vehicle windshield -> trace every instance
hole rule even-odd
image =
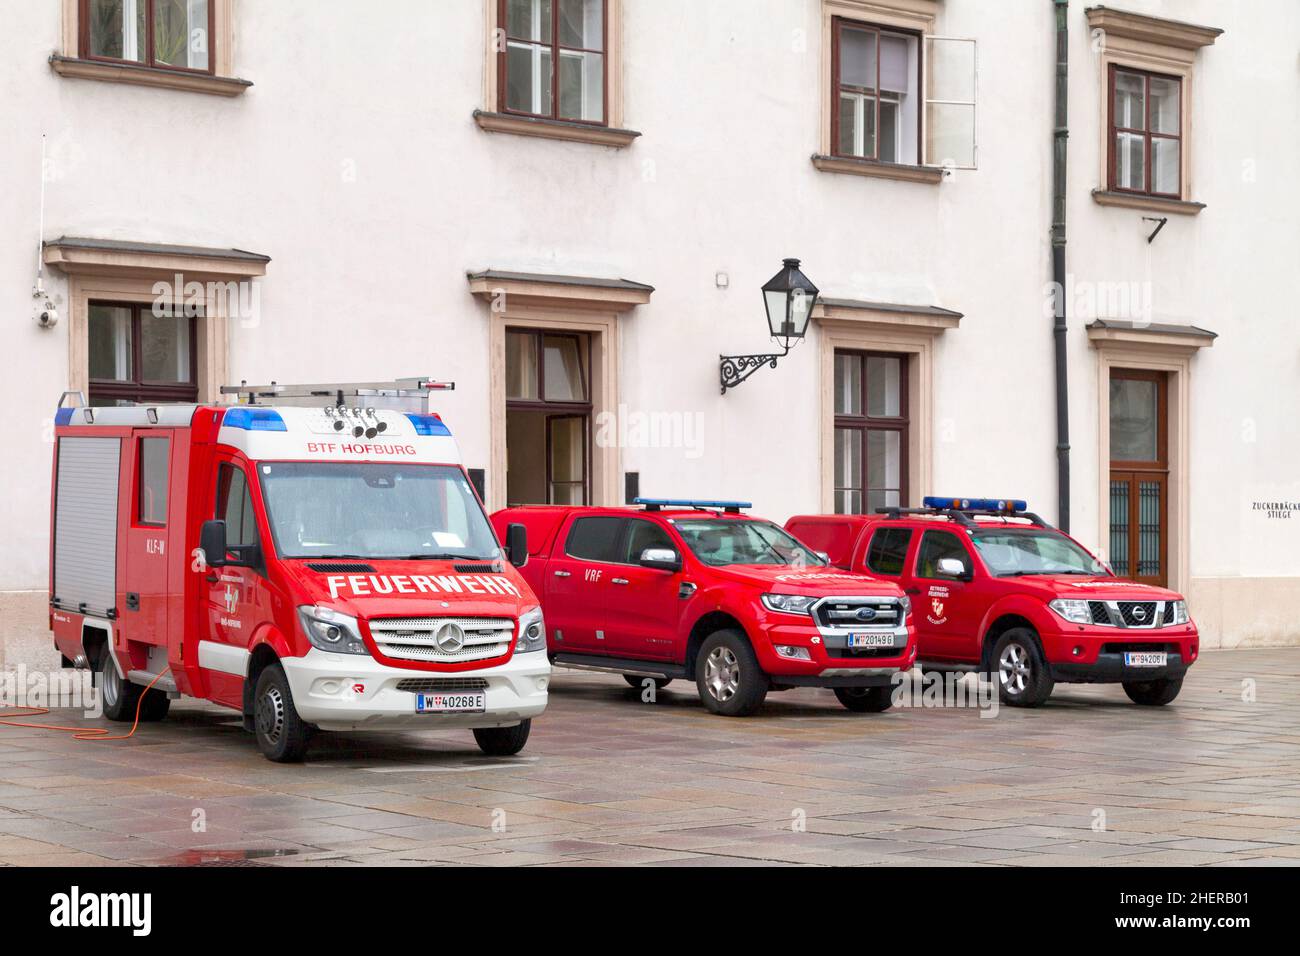
[[[759,520],[731,520],[725,519],[678,520],[672,523],[694,555],[705,564],[713,566],[738,565],[772,565],[823,566],[827,563],[775,524]]]
[[[435,559],[490,560],[501,554],[487,519],[461,469],[451,466],[403,464],[318,462],[268,462],[257,465],[264,499],[278,555],[284,558]]]
[[[1064,535],[1050,531],[979,531],[972,536],[973,543],[991,573],[997,576],[1017,576],[1043,574],[1110,575],[1109,570],[1103,563]]]

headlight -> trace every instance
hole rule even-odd
[[[515,653],[523,653],[546,650],[546,635],[542,611],[540,607],[534,606],[524,611],[519,620],[518,639],[516,643]]]
[[[901,615],[898,624],[904,624],[912,609],[912,603],[910,597],[903,595],[900,600]]]
[[[1186,624],[1190,622],[1190,618],[1186,602],[1185,600],[1176,600],[1174,604],[1173,624]]]
[[[1089,624],[1093,623],[1088,601],[1076,599],[1055,599],[1048,604],[1050,608],[1067,621],[1078,624]]]
[[[361,638],[356,618],[322,606],[299,606],[298,611],[303,629],[310,643],[316,648],[334,653],[369,654]]]
[[[786,613],[804,615],[810,614],[810,608],[819,598],[815,596],[809,596],[774,593],[766,593],[761,596],[762,603],[769,610]]]

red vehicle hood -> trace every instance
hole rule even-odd
[[[517,618],[524,609],[539,604],[530,589],[513,566],[505,562],[472,562],[417,560],[382,560],[360,561],[328,560],[295,560],[282,563],[298,593],[295,599],[301,604],[319,604],[360,618],[447,616],[496,617]],[[368,565],[374,571],[314,570],[307,565]]]
[[[768,592],[808,595],[847,595],[899,597],[903,591],[893,583],[864,574],[847,571],[834,567],[816,567],[798,568],[786,565],[728,565],[708,568],[710,575],[721,579],[748,584]]]
[[[1095,600],[1144,601],[1167,601],[1182,600],[1182,595],[1168,589],[1104,575],[1087,576],[1079,575],[1058,575],[1044,574],[1005,579],[1015,581],[1047,594],[1047,599],[1060,598]]]

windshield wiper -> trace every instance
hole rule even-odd
[[[492,556],[460,555],[442,552],[434,553],[418,553],[406,555],[404,560],[443,560],[467,562],[489,562],[497,559]]]

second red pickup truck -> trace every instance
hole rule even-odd
[[[549,654],[556,663],[621,673],[633,687],[649,676],[661,687],[676,677],[694,679],[704,705],[714,713],[738,717],[758,711],[768,692],[800,686],[829,687],[849,710],[879,712],[891,706],[894,674],[911,668],[917,655],[908,599],[896,584],[833,567],[774,523],[740,513],[744,502],[636,499],[641,508],[538,506],[506,508],[491,515],[493,524],[503,536],[513,523],[526,527],[529,559],[520,570],[543,605]]]

